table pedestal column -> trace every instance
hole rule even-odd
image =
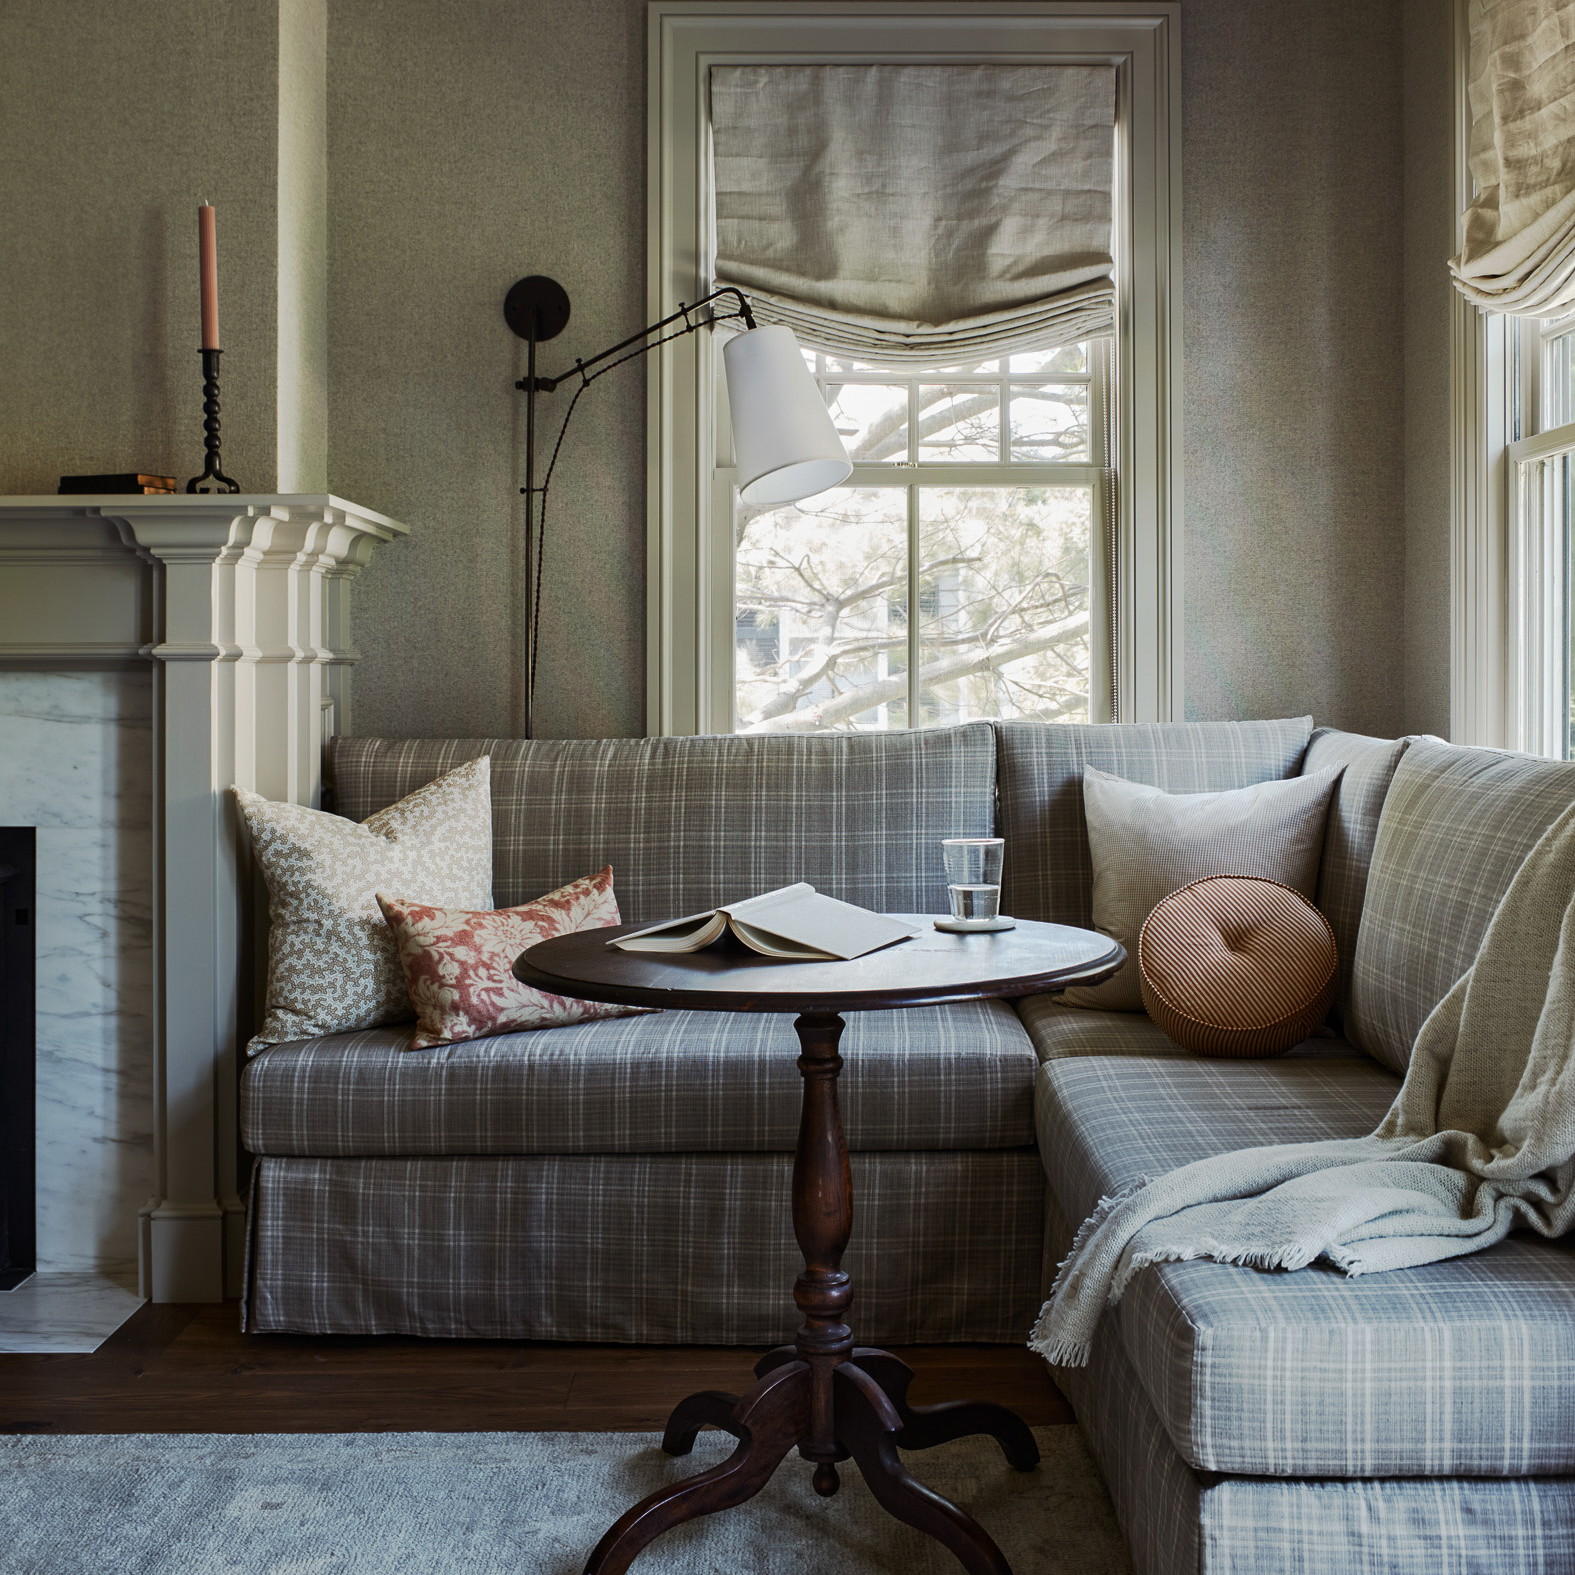
[[[847,1316],[853,1297],[852,1282],[840,1263],[852,1230],[852,1179],[835,1086],[843,1062],[837,1049],[843,1025],[840,1015],[807,1013],[797,1017],[803,1096],[793,1175],[793,1228],[805,1260],[793,1296],[804,1318],[794,1343],[769,1352],[755,1367],[758,1382],[742,1396],[711,1390],[681,1400],[669,1419],[661,1447],[671,1455],[687,1454],[702,1427],[714,1425],[740,1440],[732,1455],[711,1470],[658,1491],[630,1509],[611,1527],[589,1558],[585,1575],[623,1575],[636,1555],[661,1532],[684,1521],[743,1503],[760,1491],[792,1448],[814,1464],[813,1486],[825,1497],[839,1490],[836,1463],[851,1457],[886,1512],[942,1541],[972,1575],[1010,1575],[1009,1565],[987,1533],[966,1513],[913,1479],[902,1465],[898,1449],[921,1449],[974,1433],[994,1436],[1014,1469],[1031,1470],[1040,1456],[1029,1428],[1010,1409],[983,1401],[914,1407],[906,1399],[913,1373],[899,1358],[878,1349],[855,1347]]]

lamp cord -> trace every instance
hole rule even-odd
[[[527,654],[526,686],[529,711],[534,716],[536,681],[540,636],[544,554],[549,488],[569,424],[580,398],[594,381],[623,364],[641,357],[663,344],[741,314],[727,314],[688,324],[660,338],[652,340],[591,372],[586,372],[580,362],[575,363],[581,381],[568,406],[552,449],[540,489],[540,503],[536,541],[531,649]],[[533,506],[529,497],[526,505]]]

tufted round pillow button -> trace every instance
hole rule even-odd
[[[1143,1002],[1152,1019],[1172,1041],[1199,1055],[1241,1057],[1284,1053],[1324,1022],[1337,985],[1337,942],[1325,917],[1298,890],[1258,876],[1221,876],[1197,881],[1166,896],[1152,910],[1140,933],[1137,950]]]

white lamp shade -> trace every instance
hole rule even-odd
[[[854,469],[792,330],[781,325],[751,329],[728,339],[723,348],[739,493],[750,504],[780,504],[794,502],[842,484]]]

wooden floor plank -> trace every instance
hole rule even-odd
[[[692,1390],[745,1388],[764,1347],[645,1347],[480,1340],[429,1340],[398,1336],[244,1335],[234,1305],[146,1306],[91,1355],[0,1355],[0,1433],[20,1433],[655,1430],[662,1426],[673,1404]],[[1034,1426],[1070,1422],[1073,1416],[1042,1361],[1022,1347],[932,1346],[898,1348],[917,1374],[911,1397],[918,1404],[969,1397],[1009,1404]]]

